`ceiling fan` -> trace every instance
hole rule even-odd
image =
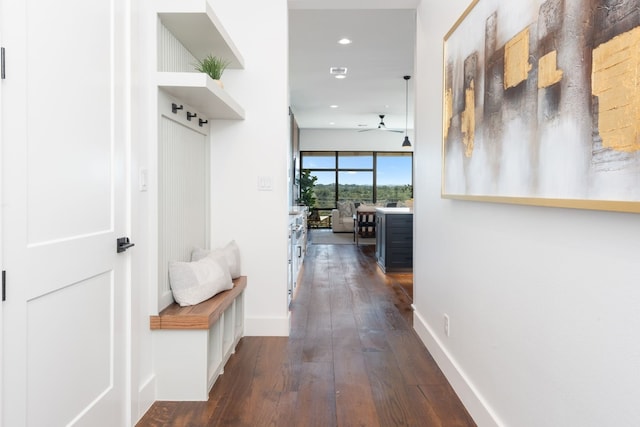
[[[363,132],[375,130],[380,130],[400,133],[404,131],[400,130],[392,129],[387,128],[384,122],[384,119],[385,115],[381,114],[380,116],[379,114],[380,122],[376,128],[359,130],[359,132]]]

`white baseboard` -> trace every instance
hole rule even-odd
[[[289,336],[290,326],[290,320],[288,316],[287,317],[277,318],[245,318],[244,336]]]
[[[140,420],[146,412],[150,409],[151,405],[155,402],[156,394],[156,376],[152,375],[146,382],[139,387],[138,396],[138,405],[137,420],[136,422]]]
[[[440,340],[414,306],[414,313],[413,317],[414,329],[431,354],[453,388],[476,423],[480,427],[499,427],[503,425],[498,418],[467,377],[464,372],[442,344]]]

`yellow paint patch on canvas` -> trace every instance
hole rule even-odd
[[[504,90],[515,86],[528,79],[528,74],[532,67],[528,60],[529,58],[529,29],[527,28],[515,36],[505,44],[504,63]]]
[[[444,130],[443,130],[445,140],[448,136],[449,130],[451,126],[451,120],[453,116],[453,95],[452,88],[447,88],[444,95],[444,117],[445,121]]]
[[[465,147],[465,156],[469,158],[472,156],[474,147],[475,131],[475,102],[474,81],[472,80],[469,87],[465,91],[465,109],[462,113],[461,118],[461,128],[463,136],[463,143]]]
[[[562,70],[557,69],[557,51],[554,50],[540,58],[538,62],[538,88],[545,88],[561,81],[563,74]]]
[[[592,94],[598,97],[598,128],[603,141],[603,146],[615,150],[625,152],[634,152],[640,150],[640,26],[619,35],[607,42],[602,44],[593,50],[592,83]]]

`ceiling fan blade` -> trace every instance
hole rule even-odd
[[[402,133],[405,131],[393,129],[389,129],[385,127],[375,127],[377,128],[372,128],[368,129],[358,130],[358,132],[377,131],[382,131],[398,133]]]
[[[391,132],[400,133],[404,132],[403,130],[391,129],[387,128],[384,122],[384,119],[385,115],[379,115],[380,122],[378,124],[376,128],[373,128],[360,130],[357,132],[378,131],[387,131]]]

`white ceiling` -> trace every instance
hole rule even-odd
[[[415,0],[289,0],[290,95],[291,107],[300,128],[315,129],[369,129],[378,127],[378,114],[384,114],[387,128],[405,130],[405,75],[413,76],[416,26],[415,21]],[[347,79],[338,80],[329,74],[329,67],[348,67]],[[409,82],[409,106],[408,127],[413,129],[413,77]],[[343,37],[351,39],[354,43],[344,46],[336,43]],[[333,110],[329,105],[339,105]]]

